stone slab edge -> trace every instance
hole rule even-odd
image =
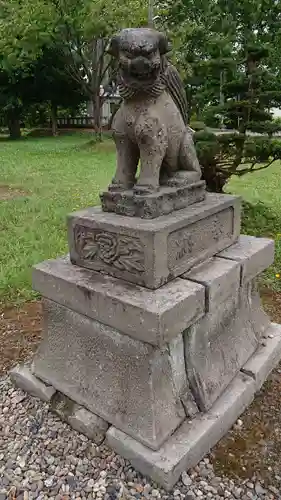
[[[51,409],[61,420],[66,422],[76,431],[84,435],[96,444],[99,445],[104,441],[109,424],[104,420],[95,414],[91,412],[82,406],[76,403],[60,392],[57,392],[51,401]]]
[[[53,260],[46,261],[34,266],[32,276],[33,288],[39,292],[44,297],[101,323],[110,326],[131,337],[153,345],[162,345],[175,337],[205,314],[205,288],[201,285],[190,281],[177,278],[156,291],[152,291],[139,286],[127,283],[117,278],[105,276],[100,273],[77,267],[71,264],[68,257],[64,257]]]
[[[34,397],[36,397],[45,402],[49,402],[56,392],[56,390],[51,386],[49,386],[44,383],[35,376],[33,375],[29,365],[27,364],[23,364],[16,366],[10,370],[10,377],[15,386],[21,389],[29,394]]]
[[[44,402],[50,403],[51,410],[58,415],[60,419],[68,423],[73,429],[87,437],[99,445],[104,441],[109,424],[101,418],[80,405],[71,400],[64,395],[56,391],[56,389],[47,385],[39,379],[32,373],[30,364],[20,364],[11,369],[9,373],[11,379],[14,385],[28,394],[39,399]],[[66,402],[70,403],[68,413]]]
[[[245,235],[241,235],[238,241],[224,250],[217,254],[217,257],[223,258],[235,261],[241,264],[241,285],[245,284],[255,278],[266,269],[274,262],[274,241],[267,238],[261,238]]]
[[[254,379],[256,386],[256,390],[259,390],[266,379],[274,367],[277,365],[281,358],[281,325],[272,323],[270,327],[265,334],[265,338],[256,352],[255,352],[244,366],[241,371],[250,376]]]
[[[272,323],[267,332],[265,342],[250,359],[207,413],[199,415],[191,421],[185,421],[169,440],[155,453],[114,427],[110,428],[107,433],[107,444],[119,454],[131,462],[133,466],[143,474],[149,477],[168,490],[174,486],[182,472],[196,465],[225,434],[254,399],[255,392],[259,390],[273,368],[277,365],[281,358],[281,325]]]
[[[218,257],[214,257],[194,267],[188,272],[182,275],[181,278],[189,280],[202,285],[205,287],[206,297],[206,312],[212,312],[216,310],[219,304],[223,303],[230,295],[236,297],[240,286],[241,264],[229,259],[223,259]]]

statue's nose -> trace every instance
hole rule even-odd
[[[149,62],[145,57],[139,56],[132,61],[132,69],[138,73],[143,73],[149,70],[150,64],[149,66]]]

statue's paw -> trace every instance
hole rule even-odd
[[[123,183],[125,182],[120,182],[116,181],[113,179],[112,183],[108,186],[108,190],[111,191],[119,192],[122,191],[127,191],[132,189],[134,185],[134,182],[129,182]]]
[[[154,193],[158,191],[159,189],[159,185],[155,186],[151,184],[144,184],[136,183],[133,189],[135,194],[138,195],[145,195]]]
[[[167,180],[166,184],[171,187],[178,187],[190,184],[199,181],[201,177],[201,173],[193,171],[178,171]]]

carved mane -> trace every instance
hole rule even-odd
[[[178,72],[174,66],[167,60],[165,56],[161,56],[161,69],[159,77],[151,86],[151,84],[146,88],[141,89],[154,97],[161,94],[166,89],[171,96],[182,116],[185,125],[188,125],[188,108],[185,90]],[[124,82],[118,81],[118,84],[121,97],[126,100],[132,98],[141,91],[132,87],[124,85]]]
[[[179,74],[175,67],[163,56],[162,61],[162,68],[160,78],[165,84],[167,90],[171,96],[179,110],[186,126],[188,123],[188,108],[185,90],[183,85]]]

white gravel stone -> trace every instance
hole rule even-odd
[[[158,498],[159,494],[159,491],[155,489],[153,489],[151,493],[151,496],[154,498]]]
[[[250,479],[246,485],[244,479],[233,481],[226,477],[216,477],[211,461],[206,457],[192,471],[184,472],[174,490],[168,493],[157,488],[157,484],[151,485],[122,458],[116,455],[104,445],[98,446],[92,443],[89,439],[75,431],[49,411],[49,403],[28,396],[20,390],[14,390],[10,378],[0,379],[0,500],[15,498],[22,500],[60,500],[64,498],[71,500],[90,500],[99,498],[109,500],[159,499],[164,500],[193,500],[200,499],[219,500],[223,498],[252,500],[275,498],[275,490],[272,486],[270,492],[257,482],[253,484]],[[222,496],[218,495],[219,489]]]
[[[183,472],[181,477],[182,481],[185,486],[190,486],[192,484],[192,480],[189,475],[185,472]]]

